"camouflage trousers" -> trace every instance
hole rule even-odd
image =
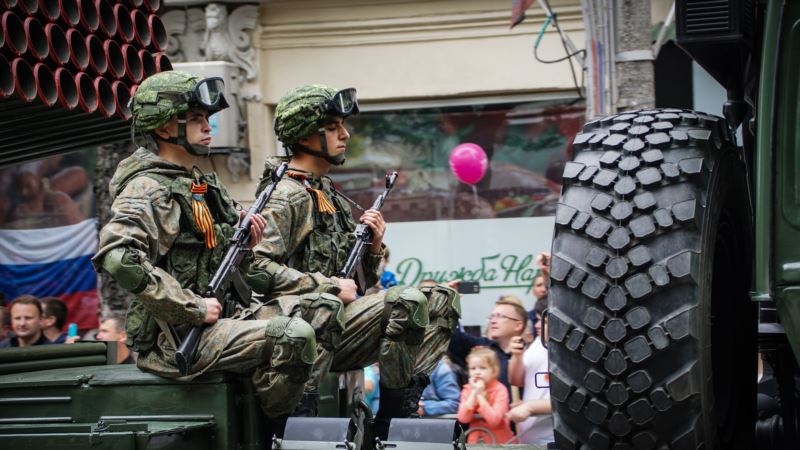
[[[316,342],[312,328],[300,318],[288,317],[274,317],[264,306],[255,306],[250,309],[240,310],[233,318],[220,320],[203,331],[197,351],[197,358],[188,376],[182,377],[175,364],[175,348],[172,340],[164,331],[160,331],[155,347],[139,356],[136,364],[140,369],[164,377],[189,381],[205,373],[222,371],[247,375],[252,373],[252,381],[260,400],[263,411],[269,418],[290,414],[301,397],[316,355]]]
[[[343,372],[366,367],[376,362],[380,363],[381,370],[380,385],[394,390],[407,387],[412,376],[418,374],[429,375],[446,352],[450,338],[455,329],[460,313],[459,297],[455,291],[441,285],[431,288],[423,288],[424,309],[415,311],[413,304],[403,300],[403,296],[412,292],[420,293],[417,289],[398,287],[361,297],[347,305],[342,305],[339,300],[328,294],[309,294],[301,296],[285,296],[268,302],[266,306],[276,315],[300,316],[312,325],[316,333],[318,343],[316,359],[313,366],[311,377],[306,385],[306,391],[317,391],[323,376],[330,372]],[[335,300],[343,309],[344,330],[337,330],[336,312],[326,308],[314,308],[314,300],[322,297]],[[424,321],[418,316],[420,312],[424,312]]]

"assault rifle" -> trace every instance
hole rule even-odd
[[[272,172],[272,182],[258,197],[241,221],[230,241],[230,245],[207,287],[203,296],[207,298],[216,298],[223,306],[223,316],[228,316],[235,306],[228,301],[229,296],[244,307],[250,305],[251,291],[239,271],[239,266],[249,250],[248,246],[251,235],[250,227],[253,215],[259,214],[266,205],[279,182],[285,174],[288,166],[288,162],[284,162]],[[197,348],[201,335],[208,324],[203,324],[192,328],[181,343],[176,353],[176,364],[180,372],[184,376],[188,374],[195,360]]]
[[[344,266],[337,276],[340,278],[347,278],[354,279],[356,283],[358,295],[363,295],[370,286],[366,286],[366,277],[363,268],[362,262],[367,250],[371,246],[373,234],[368,225],[364,224],[359,224],[353,234],[356,238],[355,245],[348,255],[346,262]],[[377,198],[370,209],[380,211],[396,180],[397,176],[397,172],[395,171],[386,176],[386,188]]]

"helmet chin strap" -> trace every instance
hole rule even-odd
[[[197,144],[190,144],[187,139],[186,134],[186,117],[185,113],[180,113],[178,116],[178,136],[175,138],[163,138],[159,137],[160,140],[183,147],[187,152],[195,156],[210,156],[210,147],[208,146]]]
[[[300,144],[294,144],[291,148],[292,150],[296,150],[310,155],[316,157],[322,158],[334,165],[342,165],[346,162],[346,157],[344,153],[341,153],[337,155],[331,155],[328,151],[324,128],[319,128],[318,133],[321,146],[321,151],[316,151]]]

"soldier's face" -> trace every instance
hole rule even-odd
[[[198,145],[210,146],[211,142],[211,128],[208,119],[209,115],[207,110],[191,110],[186,113],[186,137],[189,144]],[[172,120],[162,127],[158,133],[163,137],[176,138],[178,135],[178,119],[176,115]]]
[[[13,305],[11,310],[12,328],[15,334],[19,337],[25,338],[35,336],[41,328],[40,321],[40,315],[38,309],[35,305],[23,304]]]
[[[208,111],[202,110],[193,110],[186,113],[186,127],[187,139],[190,144],[197,144],[206,146],[210,146],[211,142],[211,132],[212,130],[208,120],[209,116]]]
[[[346,145],[350,135],[345,126],[344,119],[340,117],[336,117],[322,127],[324,128],[328,154],[335,156],[346,152]],[[300,144],[317,151],[321,151],[321,146],[318,133],[315,133],[307,138],[301,139]]]

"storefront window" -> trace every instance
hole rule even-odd
[[[334,169],[332,177],[348,196],[364,207],[369,207],[383,188],[384,174],[393,170],[401,172],[395,187],[384,208],[384,215],[391,222],[549,216],[554,214],[560,189],[562,168],[570,155],[572,138],[579,130],[584,118],[584,106],[568,100],[549,101],[364,112],[346,120],[352,136],[348,145],[348,164]],[[450,150],[462,143],[475,143],[484,150],[489,160],[488,170],[482,179],[473,186],[461,182],[451,173],[449,161]]]

